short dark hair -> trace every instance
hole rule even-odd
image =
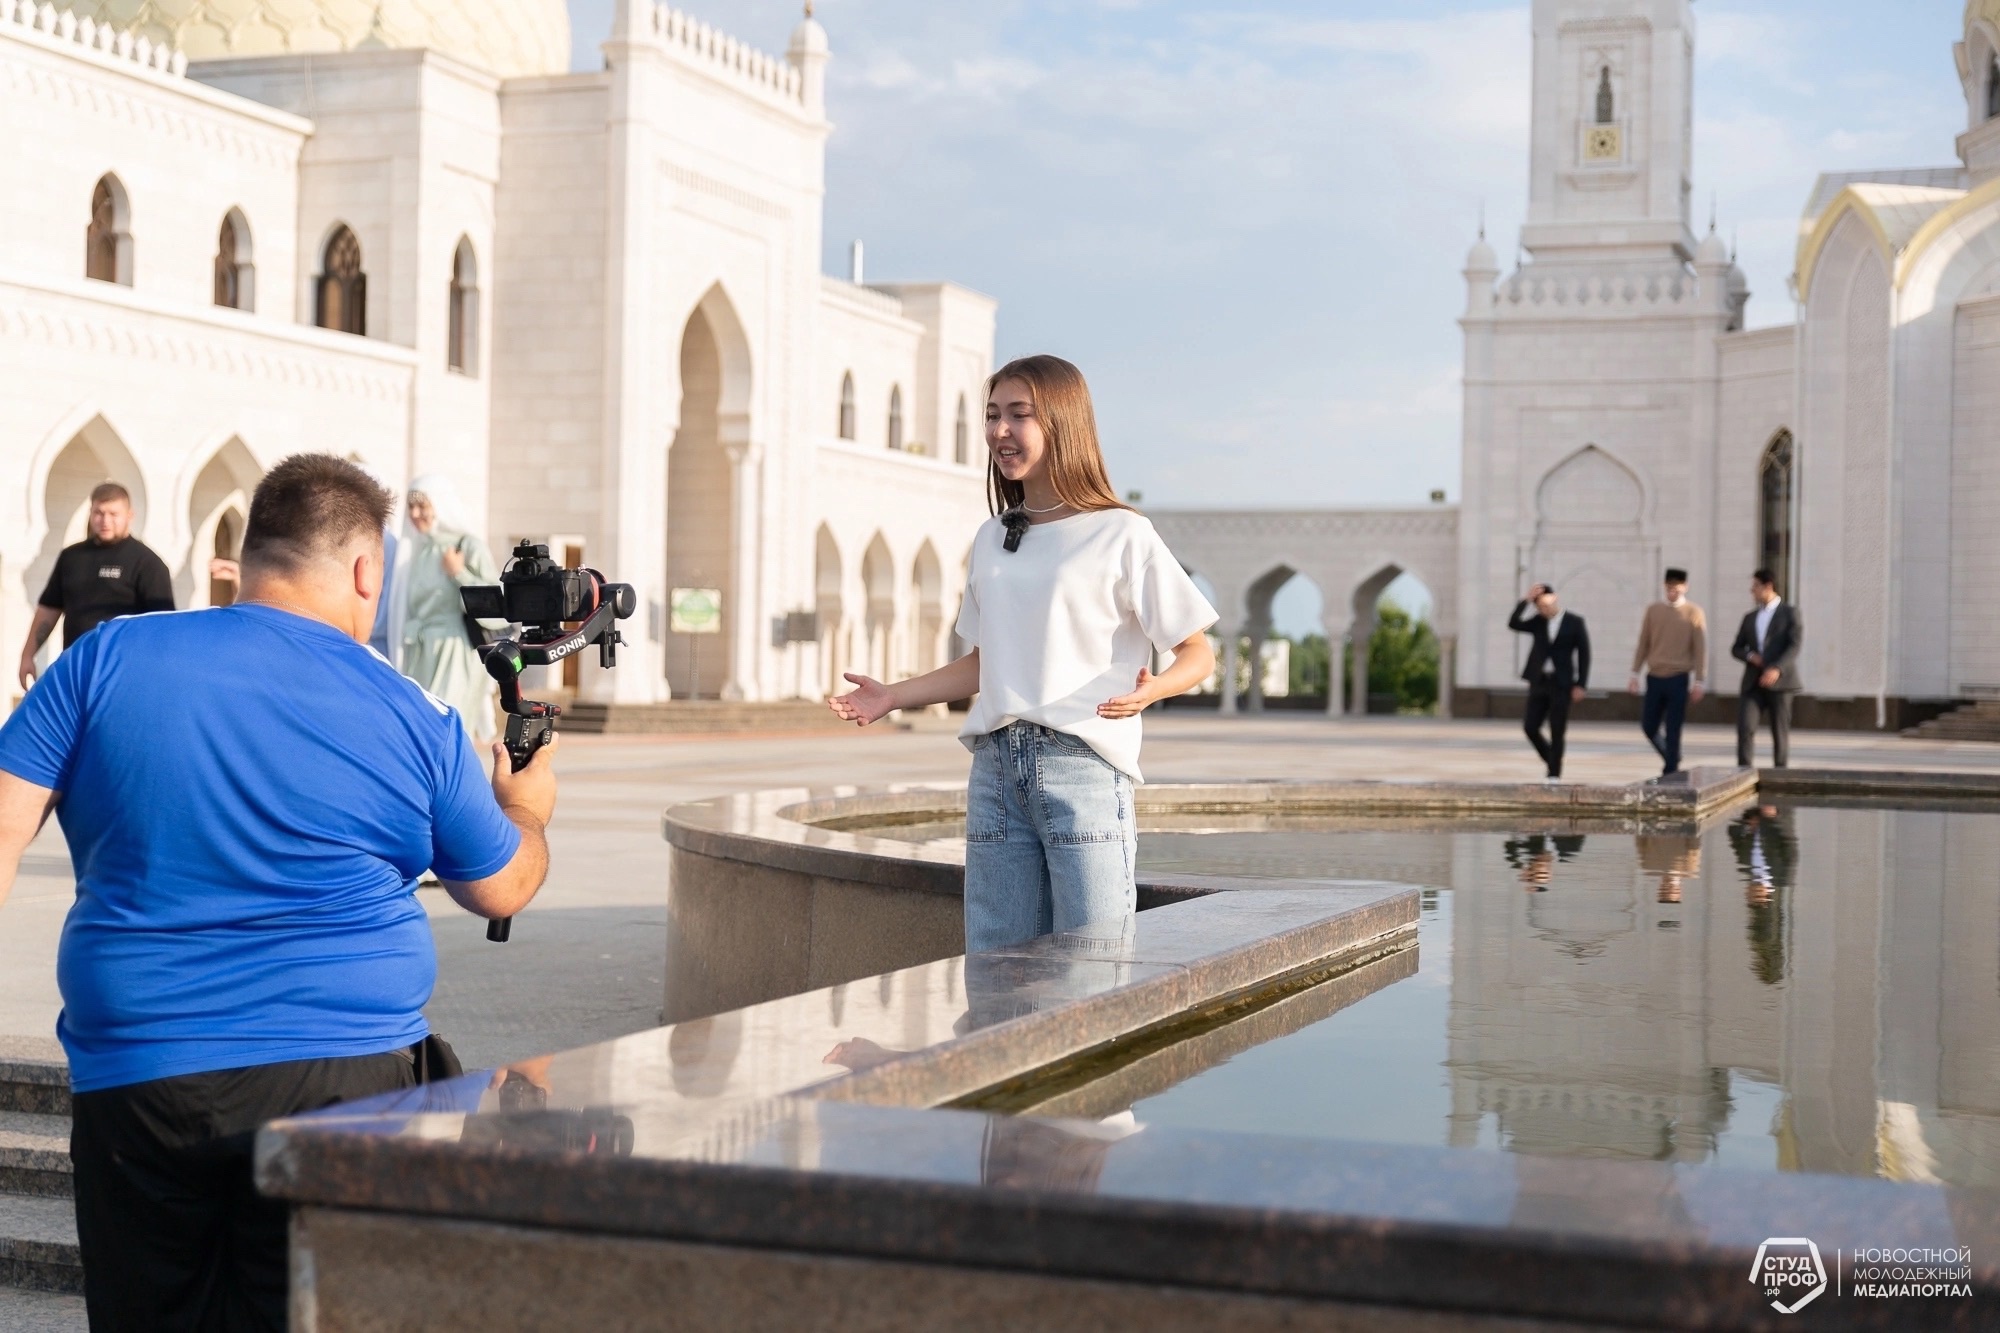
[[[393,509],[393,496],[356,465],[327,454],[299,454],[281,461],[260,481],[252,497],[241,554],[242,563],[289,572],[300,569],[318,558],[339,552],[360,535],[380,536]]]
[[[94,506],[116,500],[122,500],[130,507],[131,501],[130,493],[126,487],[114,481],[107,481],[96,486],[90,494],[90,504]]]
[[[1688,581],[1688,574],[1684,569],[1674,568],[1668,568],[1664,574],[1664,582],[1685,585]]]
[[[1763,586],[1776,587],[1776,580],[1774,574],[1768,568],[1758,568],[1753,573],[1753,580]]]

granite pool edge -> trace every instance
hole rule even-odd
[[[963,893],[963,851],[850,832],[838,825],[857,820],[911,821],[922,816],[956,817],[964,813],[964,787],[941,784],[818,792],[798,787],[677,804],[662,814],[662,834],[671,847],[697,855],[760,865],[805,875],[953,896]],[[1579,784],[1332,782],[1146,784],[1137,790],[1139,816],[1278,813],[1628,821],[1687,825],[1755,795],[1759,774],[1749,769],[1697,768],[1682,782],[1656,781],[1619,786]],[[1141,876],[1141,905],[1152,905],[1165,887]]]
[[[1181,1132],[1171,1146],[1250,1185],[1233,1201],[1175,1195],[1171,1181],[1112,1195],[1051,1188],[1001,1188],[942,1178],[675,1160],[538,1159],[498,1154],[461,1158],[423,1140],[291,1134],[280,1161],[260,1150],[260,1185],[269,1192],[278,1170],[294,1203],[563,1231],[1353,1303],[1398,1309],[1655,1329],[1988,1329],[2000,1312],[2000,1269],[1988,1258],[2000,1236],[2000,1194],[1954,1189],[1949,1207],[1976,1259],[1968,1296],[1944,1302],[1823,1305],[1806,1318],[1778,1315],[1748,1278],[1758,1241],[1747,1238],[1876,1227],[1938,1208],[1939,1187],[1823,1176],[1765,1179],[1716,1173],[1706,1183],[1713,1209],[1726,1210],[1742,1240],[1647,1233],[1631,1224],[1685,1179],[1685,1169],[1643,1162],[1567,1163],[1610,1204],[1630,1210],[1595,1237],[1530,1225],[1436,1217],[1381,1216],[1334,1201],[1396,1194],[1479,1195],[1515,1165],[1446,1149],[1385,1151],[1362,1145]],[[790,1100],[802,1123],[833,1139],[828,1117],[869,1137],[922,1139],[912,1117],[978,1117],[982,1114]],[[322,1198],[358,1175],[397,1181],[403,1188],[361,1204]],[[1300,1198],[1301,1181],[1322,1190],[1322,1207]],[[1256,1188],[1282,1176],[1284,1188]]]

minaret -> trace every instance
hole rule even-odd
[[[1690,225],[1694,24],[1690,0],[1533,0],[1533,107],[1530,200],[1522,241],[1540,265],[1691,261],[1697,246]]]
[[[800,74],[803,85],[803,101],[808,110],[823,114],[825,107],[826,67],[830,59],[830,44],[826,30],[815,20],[813,0],[806,0],[803,19],[792,34],[787,52],[787,60]]]

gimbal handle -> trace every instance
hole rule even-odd
[[[504,740],[514,772],[522,770],[552,737],[562,708],[557,704],[521,698],[519,676],[530,665],[552,665],[580,652],[594,642],[598,645],[601,667],[615,666],[615,648],[622,638],[615,626],[617,609],[608,601],[597,608],[576,630],[538,641],[524,642],[508,638],[479,649],[488,674],[498,683],[503,711],[509,715]],[[511,932],[511,917],[490,920],[486,937],[493,942],[507,942]]]

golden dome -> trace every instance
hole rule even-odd
[[[176,46],[192,60],[378,48],[426,48],[439,51],[506,78],[567,72],[570,62],[570,32],[565,0],[53,0],[57,7]]]

